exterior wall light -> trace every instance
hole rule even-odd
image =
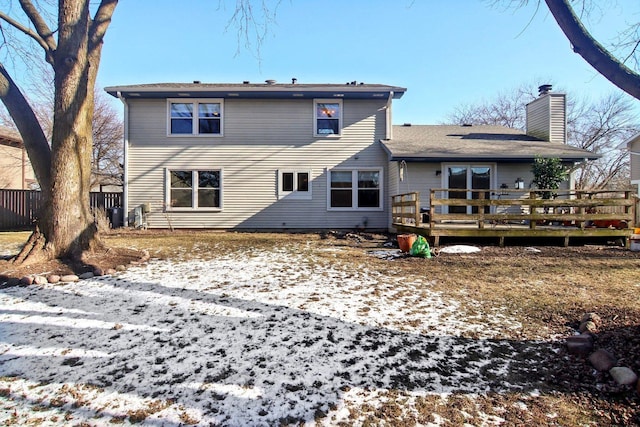
[[[515,189],[524,189],[524,182],[522,178],[518,177],[515,182]]]

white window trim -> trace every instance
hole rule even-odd
[[[313,131],[314,137],[333,138],[338,138],[342,136],[343,124],[343,103],[342,99],[329,98],[325,99],[313,99]],[[339,104],[338,130],[338,134],[318,134],[317,122],[318,118],[316,114],[317,110],[317,103],[334,103]]]
[[[308,200],[312,199],[312,177],[310,169],[282,169],[278,171],[278,199],[283,199],[283,198],[299,200]],[[283,185],[283,173],[294,173],[294,191],[284,191],[282,187]],[[308,174],[309,182],[309,191],[298,191],[297,187],[298,183],[297,176],[300,173],[304,173]]]
[[[369,167],[363,167],[361,168],[334,168],[326,170],[327,180],[327,211],[384,211],[384,172],[383,168]],[[331,171],[350,171],[352,174],[352,207],[331,207]],[[358,180],[357,176],[358,172],[371,172],[373,171],[379,173],[379,207],[357,207],[358,195],[358,189],[357,184]]]
[[[224,98],[167,98],[166,110],[167,124],[166,131],[168,137],[186,137],[193,138],[191,137],[206,138],[218,138],[224,136],[224,120],[225,116],[224,107]],[[208,133],[204,134],[197,133],[198,119],[198,104],[205,103],[219,103],[220,105],[221,116],[220,121],[220,134],[212,134]],[[191,134],[175,134],[171,133],[171,103],[191,104],[193,105],[192,132]]]
[[[165,168],[165,188],[164,211],[169,212],[219,212],[223,210],[224,204],[224,173],[223,168],[218,168],[214,167],[210,168],[184,168],[177,167],[173,168]],[[187,171],[191,172],[193,176],[194,172],[203,171],[203,170],[220,171],[220,197],[220,207],[171,207],[171,171]],[[194,185],[192,188],[192,196],[194,201],[198,201],[198,186],[196,177],[193,177]]]

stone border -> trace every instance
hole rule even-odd
[[[597,332],[601,322],[600,316],[595,313],[585,313],[582,318],[579,329],[580,334],[567,337],[566,344],[569,354],[586,358],[597,371],[604,372],[608,372],[618,385],[635,387],[638,394],[640,394],[640,381],[638,381],[638,376],[632,369],[622,366],[617,366],[618,362],[614,355],[604,349],[595,349],[593,335]]]
[[[24,276],[21,278],[6,278],[6,281],[0,283],[0,288],[6,288],[16,286],[22,286],[39,285],[63,283],[72,283],[87,279],[108,275],[112,275],[126,270],[128,266],[122,265],[117,265],[115,269],[111,268],[104,270],[98,266],[92,271],[87,272],[77,275],[73,274],[63,275],[54,274],[42,275],[35,274],[35,275]],[[142,256],[136,261],[130,261],[129,266],[136,266],[146,263],[150,258],[150,253],[146,250],[142,250]]]

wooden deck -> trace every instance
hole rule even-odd
[[[435,247],[440,244],[440,237],[496,238],[502,247],[506,239],[531,238],[548,239],[550,245],[559,239],[567,247],[572,240],[604,239],[619,240],[627,246],[634,229],[637,202],[634,190],[613,191],[557,191],[558,195],[555,199],[540,199],[535,191],[525,190],[474,190],[456,190],[457,194],[469,194],[471,198],[449,198],[450,191],[446,189],[431,189],[427,207],[420,204],[420,193],[409,193],[392,196],[392,226],[400,233],[415,233],[427,237]]]

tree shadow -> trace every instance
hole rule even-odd
[[[336,408],[347,396],[366,395],[381,390],[398,390],[412,394],[460,394],[549,391],[547,361],[557,349],[557,343],[500,339],[475,339],[443,334],[420,334],[350,322],[300,309],[228,296],[218,290],[213,292],[159,284],[106,277],[58,287],[16,287],[2,290],[5,303],[0,309],[0,349],[0,376],[46,384],[57,383],[91,385],[105,393],[136,395],[141,399],[161,400],[195,410],[201,423],[213,422],[228,425],[270,425],[308,420]],[[113,418],[116,411],[104,405],[103,409],[87,408],[88,403],[75,408],[70,404],[63,407],[83,419],[93,410],[98,417]],[[144,422],[172,424],[159,412],[150,415]],[[15,392],[11,399],[22,399]]]

